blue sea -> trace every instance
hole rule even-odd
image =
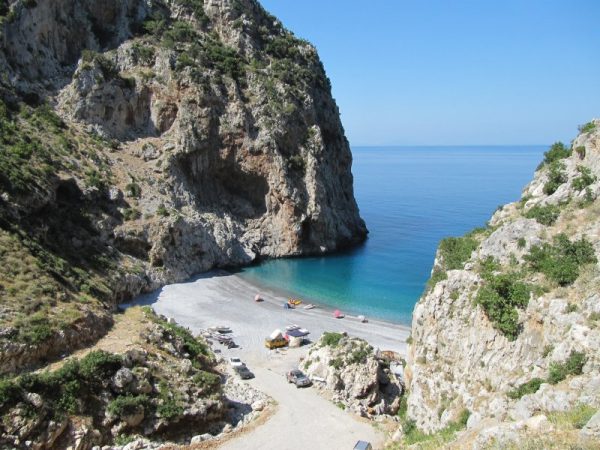
[[[273,260],[240,270],[240,275],[257,284],[295,295],[308,301],[348,312],[405,324],[410,324],[413,308],[423,290],[430,273],[438,243],[444,237],[461,235],[475,227],[483,226],[498,206],[518,199],[522,189],[530,180],[547,146],[470,146],[466,147],[359,147],[353,149],[355,194],[363,218],[370,232],[368,240],[363,246],[340,254],[318,257]]]

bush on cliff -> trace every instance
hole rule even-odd
[[[596,182],[597,178],[591,171],[588,167],[579,165],[577,169],[580,175],[572,181],[572,187],[578,191],[582,191],[592,184]]]
[[[493,323],[494,327],[503,333],[510,340],[515,340],[519,332],[518,313],[516,308],[523,308],[528,305],[531,287],[521,281],[518,274],[514,273],[509,274],[493,275],[487,276],[485,283],[480,289],[475,300],[477,304],[481,305],[489,320]]]
[[[464,267],[464,263],[470,258],[472,253],[478,247],[478,241],[471,237],[466,236],[464,237],[452,237],[443,239],[440,244],[439,249],[442,259],[442,264],[446,270],[452,270],[461,269]]]
[[[540,165],[541,166],[552,163],[561,159],[568,158],[571,154],[571,150],[567,147],[560,141],[553,144],[548,151],[544,153],[544,159]]]
[[[561,210],[559,206],[555,205],[545,205],[547,206],[536,205],[530,209],[525,213],[525,217],[531,219],[535,219],[539,223],[543,225],[550,226],[557,220],[560,215]]]
[[[544,184],[543,191],[546,195],[551,195],[563,184],[567,181],[567,177],[565,173],[565,167],[563,163],[559,161],[552,161],[549,166],[548,181]]]
[[[513,390],[508,392],[507,396],[512,399],[520,399],[525,395],[532,394],[538,391],[540,387],[544,382],[544,380],[540,378],[534,378],[527,382],[522,384]]]
[[[548,278],[563,286],[571,284],[578,278],[581,266],[588,264],[597,262],[594,249],[591,243],[583,237],[579,240],[571,242],[565,234],[559,234],[554,239],[553,244],[544,243],[542,246],[534,246],[530,249],[530,253],[525,256],[525,260],[529,262],[530,266],[535,270],[545,274]]]
[[[585,354],[581,352],[572,351],[567,359],[561,363],[557,362],[553,362],[550,364],[548,382],[552,384],[556,384],[570,375],[580,375],[587,360]]]

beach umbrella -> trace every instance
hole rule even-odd
[[[341,313],[339,310],[335,310],[333,314],[333,316],[337,318],[338,317],[342,314]]]
[[[261,301],[262,299],[260,295],[258,294],[256,294],[254,300],[257,302]]]

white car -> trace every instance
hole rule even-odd
[[[230,357],[229,359],[230,365],[234,368],[245,367],[245,363],[244,363],[239,359],[241,358],[234,357]]]

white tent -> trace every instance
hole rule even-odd
[[[277,329],[273,331],[269,337],[272,340],[283,338],[283,335],[281,330],[279,329]]]

